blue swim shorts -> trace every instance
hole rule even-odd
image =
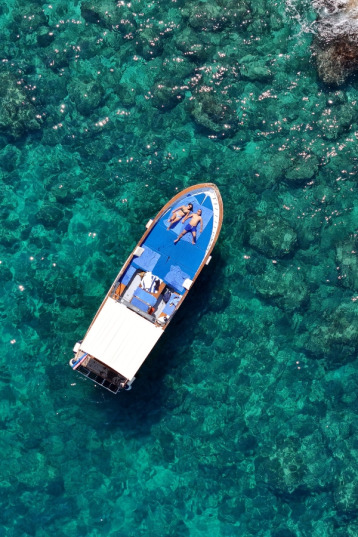
[[[189,224],[187,224],[184,229],[188,232],[194,232],[196,231],[196,227],[198,226],[193,226]]]

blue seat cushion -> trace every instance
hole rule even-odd
[[[133,266],[146,271],[152,272],[157,262],[160,257],[159,253],[146,246],[143,243],[144,252],[139,257],[135,257],[132,262]]]
[[[189,275],[181,270],[182,269],[178,266],[171,265],[170,270],[164,277],[164,281],[170,285],[176,290],[181,293],[184,289],[183,288],[183,282],[188,278],[190,279]]]
[[[139,287],[134,291],[134,296],[138,298],[142,301],[151,306],[154,306],[157,301],[157,299],[152,295],[143,289]]]
[[[170,298],[163,311],[163,313],[169,316],[173,313],[181,297],[174,293],[172,293]]]
[[[135,297],[133,297],[131,301],[131,304],[141,310],[141,311],[148,312],[148,310],[149,306],[140,300]]]

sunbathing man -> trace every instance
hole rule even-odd
[[[191,215],[191,219],[190,221],[185,227],[176,240],[174,240],[174,243],[177,243],[186,233],[191,232],[192,234],[193,239],[192,240],[192,244],[196,244],[196,229],[200,221],[201,228],[200,231],[202,234],[203,230],[203,221],[201,216],[202,212],[203,211],[199,209],[196,214]],[[184,217],[183,222],[184,222],[190,217],[190,213],[188,215]]]
[[[180,207],[173,210],[172,215],[169,220],[169,225],[167,228],[168,231],[173,225],[184,217],[189,216],[191,211],[193,210],[193,206],[191,202],[186,206],[184,205]]]

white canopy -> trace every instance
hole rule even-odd
[[[110,367],[128,379],[132,379],[160,337],[163,333],[162,329],[120,303],[108,297],[81,345],[81,349]]]

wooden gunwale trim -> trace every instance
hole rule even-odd
[[[220,212],[218,226],[214,239],[211,246],[198,269],[194,278],[192,281],[195,282],[198,276],[205,265],[215,245],[221,230],[223,218],[223,204],[220,192],[214,183],[201,183],[187,188],[181,191],[168,201],[155,217],[149,227],[144,233],[136,245],[119,272],[109,290],[105,296],[90,325],[87,330],[83,339],[84,340],[103,307],[107,299],[113,291],[116,283],[120,277],[126,270],[133,258],[135,249],[142,244],[153,228],[164,213],[177,201],[188,193],[201,189],[210,188],[214,190],[218,200]],[[182,298],[179,302],[175,311],[165,326],[161,327],[163,331],[165,330],[176,313],[187,295],[190,289],[183,293]]]

